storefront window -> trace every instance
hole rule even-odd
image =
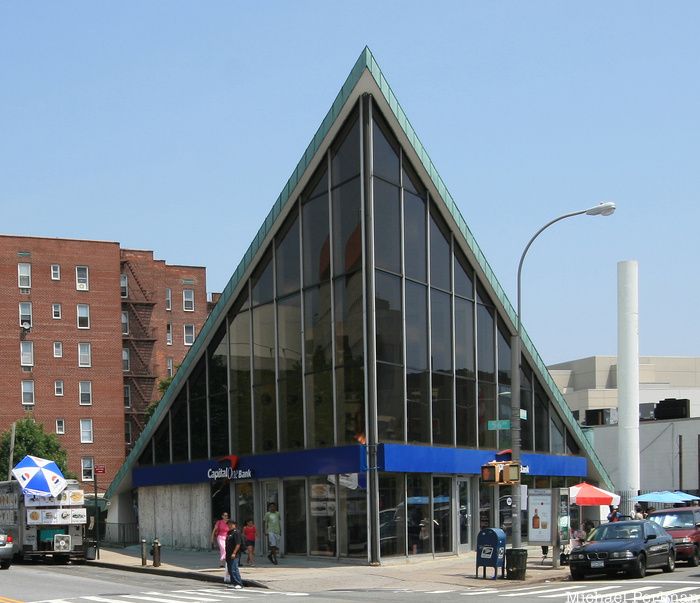
[[[432,524],[434,539],[434,553],[440,553],[453,552],[452,517],[453,513],[452,506],[452,479],[449,477],[434,477],[433,482],[433,519]]]
[[[364,392],[364,369],[360,367],[343,367],[336,369],[336,395],[338,430],[338,445],[362,442],[366,440]]]
[[[428,553],[432,552],[431,542],[430,511],[431,477],[425,474],[407,474],[407,495],[408,555]]]
[[[358,557],[367,559],[367,490],[360,486],[358,473],[338,476],[338,510],[336,517],[338,523],[339,555],[343,557]]]
[[[407,391],[406,395],[407,403],[407,418],[408,442],[430,443],[431,432],[430,427],[430,407],[429,384],[429,374],[427,370],[422,371],[418,370],[407,369],[406,379],[407,385]]]
[[[483,382],[479,381],[478,386],[478,406],[479,446],[481,448],[497,448],[497,431],[493,429],[488,429],[488,422],[497,420],[496,407],[496,388],[495,384]]]
[[[283,524],[285,553],[290,554],[307,554],[306,527],[306,497],[305,480],[301,479],[285,480],[283,484],[284,500],[284,513]]]
[[[406,534],[404,484],[403,474],[388,474],[384,473],[379,476],[379,507],[380,551],[381,557],[385,557],[406,554]]]
[[[309,478],[309,485],[310,490],[309,513],[310,555],[336,556],[336,500],[335,485],[329,482],[326,476]]]
[[[377,380],[378,434],[380,441],[404,442],[404,372],[402,367],[377,362]]]
[[[253,483],[249,482],[243,482],[235,484],[236,506],[234,518],[238,521],[239,528],[242,532],[242,527],[248,519],[254,519],[255,515]],[[258,535],[264,539],[263,530],[258,526]]]

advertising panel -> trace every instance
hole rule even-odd
[[[551,489],[530,489],[528,492],[528,540],[530,544],[552,545],[552,510],[551,506],[552,496]]]

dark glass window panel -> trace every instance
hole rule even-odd
[[[309,477],[310,496],[311,494],[310,507],[311,511],[308,524],[309,532],[309,555],[322,556],[335,557],[336,553],[336,489],[334,483],[330,482],[327,476]]]
[[[397,273],[401,273],[401,226],[400,203],[400,188],[379,179],[373,179],[374,203],[374,229],[375,233],[374,242],[375,266]]]
[[[327,195],[329,188],[328,175],[326,166],[327,162],[325,155],[321,164],[312,177],[309,183],[306,187],[302,195],[302,203],[304,203],[310,199],[323,195]]]
[[[563,423],[556,413],[552,410],[550,411],[551,431],[551,452],[562,454],[565,452],[565,435],[566,431]]]
[[[404,373],[401,367],[379,363],[377,363],[377,395],[378,417],[378,429],[379,441],[398,442],[404,442]]]
[[[406,379],[407,391],[406,395],[407,403],[407,437],[409,443],[416,442],[430,444],[430,407],[429,384],[429,374],[427,370],[419,371],[414,371],[407,369]]]
[[[535,451],[540,452],[549,452],[549,403],[545,393],[539,382],[535,381],[534,400],[534,413]]]
[[[408,555],[427,553],[432,552],[430,521],[431,481],[430,474],[407,474],[407,513]]]
[[[153,466],[153,439],[146,444],[142,453],[138,460],[138,466]]]
[[[399,277],[376,271],[375,290],[377,360],[398,364],[402,364],[403,356],[401,301],[401,281]]]
[[[301,335],[302,331],[301,310],[301,296],[296,294],[279,300],[277,305],[278,321],[278,367],[280,380],[287,378],[292,374],[301,374],[302,348]]]
[[[366,441],[366,432],[364,382],[364,371],[362,366],[345,367],[336,369],[336,402],[338,426],[338,445],[348,444]]]
[[[452,445],[454,442],[453,429],[454,421],[453,380],[452,376],[433,372],[432,377],[432,413],[433,443],[437,444]]]
[[[456,380],[456,431],[457,445],[467,447],[477,447],[477,419],[476,396],[476,385],[474,379],[463,379],[458,377]]]
[[[251,379],[250,311],[245,311],[233,316],[230,320],[229,330],[230,394],[230,405],[232,432],[232,451],[241,454],[252,453]]]
[[[524,360],[521,360],[521,366],[526,367],[521,370],[521,380],[520,401],[521,411],[524,411],[524,418],[521,419],[521,450],[533,451],[533,426],[534,422],[533,399],[532,387],[530,378],[531,370],[525,364]]]
[[[204,356],[198,363],[192,372],[189,379],[190,436],[191,446],[191,460],[199,460],[209,458],[207,435],[208,430],[207,421],[206,376],[206,362]]]
[[[308,431],[308,444],[309,448],[328,447],[334,444],[333,424],[334,426],[332,376],[330,371],[322,371],[306,375],[306,412]]]
[[[275,336],[274,313],[274,304],[268,304],[252,309],[253,324],[253,354],[254,384],[269,383],[271,378],[274,379],[275,369]]]
[[[454,274],[454,280],[455,294],[470,299],[474,299],[474,286],[472,278],[473,272],[467,260],[459,250],[455,250]]]
[[[399,146],[384,124],[379,124],[376,117],[373,121],[373,175],[378,176],[398,185],[400,184],[400,163]]]
[[[578,455],[580,452],[580,448],[571,433],[567,429],[566,434],[566,442],[567,454],[572,455]]]
[[[301,366],[286,379],[278,381],[279,408],[280,418],[280,450],[302,449],[304,445],[303,406],[302,379]]]
[[[380,534],[380,549],[381,557],[386,557],[406,554],[406,519],[404,478],[403,474],[397,474],[379,473],[379,512]]]
[[[296,479],[283,481],[284,505],[284,515],[282,523],[282,528],[284,532],[285,552],[289,554],[300,554],[305,555],[307,552],[307,547],[306,528],[307,524],[306,509],[306,491],[304,479]]]
[[[426,198],[425,188],[413,168],[407,161],[404,155],[402,162],[402,185],[405,190],[421,197]]]
[[[255,446],[256,452],[264,452],[277,450],[277,412],[276,408],[274,374],[273,372],[271,382],[265,381],[255,385],[253,389],[254,410]]]
[[[166,464],[170,463],[170,441],[169,420],[169,416],[166,414],[163,421],[157,429],[153,438],[155,454],[155,464]]]
[[[404,191],[404,233],[405,239],[404,248],[406,277],[427,283],[427,229],[426,225],[427,217],[425,200],[407,191]]]
[[[493,310],[477,303],[477,350],[478,376],[480,381],[487,381],[493,383],[496,381],[495,368],[494,321]]]
[[[473,302],[459,298],[455,298],[455,362],[456,374],[459,376],[473,379],[475,375],[474,330],[474,309]]]
[[[499,383],[498,388],[498,420],[511,420],[511,388],[510,384],[503,385]],[[511,447],[511,433],[510,429],[505,429],[498,432],[498,447],[501,449],[506,449]]]
[[[187,406],[187,398],[186,391],[184,388],[177,397],[170,411],[171,418],[173,463],[186,462],[189,456],[188,447],[188,429]]]
[[[431,340],[432,370],[437,371],[452,372],[452,332],[451,299],[450,295],[431,288]]]
[[[335,275],[351,272],[361,267],[362,258],[361,198],[361,178],[356,178],[333,189],[331,193],[333,208],[333,239],[334,271]]]
[[[344,482],[339,480],[338,487],[338,541],[339,557],[354,557],[367,559],[367,489],[360,486],[354,488],[346,486]]]
[[[452,509],[452,477],[433,477],[433,520],[432,522],[434,542],[434,553],[444,553],[453,552]]]
[[[303,256],[304,282],[305,286],[316,284],[330,277],[330,247],[328,198],[326,194],[312,199],[302,205]]]
[[[406,306],[406,366],[415,369],[428,370],[428,328],[427,305],[427,287],[407,280],[405,284]]]
[[[476,291],[477,299],[476,298],[477,303],[486,306],[490,308],[494,308],[494,304],[489,296],[481,285],[477,283]]]
[[[511,368],[511,349],[508,337],[504,333],[505,327],[499,324],[497,340],[498,344],[498,381],[499,385],[510,385],[512,373]]]
[[[362,272],[358,271],[349,275],[337,278],[334,283],[335,327],[336,361],[337,366],[347,365],[362,366],[364,357],[363,291]]]
[[[271,260],[272,255],[269,251],[263,258],[254,273],[252,279],[252,295],[253,305],[257,305],[268,302],[273,300],[274,294],[273,269]]]
[[[497,431],[488,429],[488,421],[493,421],[497,419],[496,386],[490,383],[478,382],[478,416],[479,448],[497,448]]]
[[[308,372],[330,369],[332,362],[331,311],[330,286],[327,282],[318,287],[307,289],[304,293],[304,342],[306,365],[304,369]]]
[[[332,185],[334,186],[360,174],[360,132],[359,123],[357,110],[347,121],[338,137],[334,143],[331,152],[331,175]]]
[[[222,323],[208,347],[209,411],[209,419],[211,443],[211,456],[224,455],[229,453],[228,406],[228,398],[227,394],[228,386],[228,343],[226,335],[226,324]]]
[[[444,226],[441,219],[431,212],[430,219],[430,281],[432,286],[440,288],[447,291],[451,291],[451,255],[449,237],[448,232]]]
[[[277,296],[280,297],[300,289],[299,230],[298,211],[296,205],[282,230],[278,236],[275,257],[276,264]]]

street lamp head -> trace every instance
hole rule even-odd
[[[614,202],[605,202],[597,205],[585,211],[586,215],[597,215],[608,216],[615,212],[616,206]]]

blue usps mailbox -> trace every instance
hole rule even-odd
[[[496,528],[484,528],[479,533],[477,537],[477,548],[476,577],[479,578],[478,573],[479,567],[483,567],[483,577],[486,578],[486,567],[493,567],[494,571],[493,580],[498,577],[498,568],[501,567],[501,578],[505,577],[505,559],[506,537],[505,533],[502,529]]]

